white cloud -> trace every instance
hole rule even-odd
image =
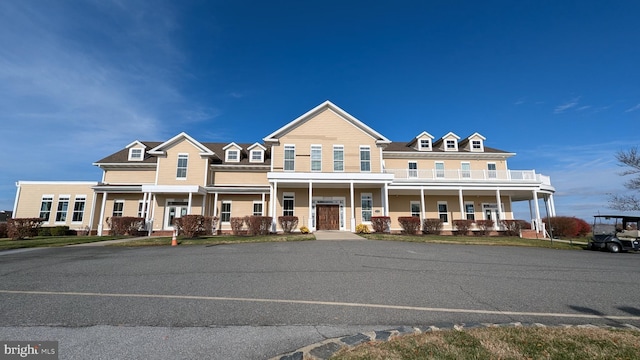
[[[635,111],[640,110],[640,103],[638,103],[638,104],[630,108],[625,111],[626,113]]]
[[[572,108],[576,107],[579,103],[580,97],[576,97],[562,104],[557,106],[554,110],[554,114],[559,114],[564,112]]]

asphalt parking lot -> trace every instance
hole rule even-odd
[[[538,322],[548,324],[626,324],[640,326],[639,255],[529,248],[404,243],[364,241],[322,241],[178,247],[132,248],[99,247],[42,249],[0,255],[0,339],[37,338],[60,341],[61,359],[85,359],[87,349],[91,348],[93,358],[214,358],[268,358],[326,338],[395,326],[464,323]]]

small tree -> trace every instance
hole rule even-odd
[[[198,236],[207,234],[208,230],[210,233],[211,231],[207,229],[207,220],[205,216],[199,215],[186,215],[174,219],[174,225],[178,229],[178,233],[183,235],[188,238],[194,238]]]
[[[626,152],[622,151],[616,152],[616,158],[618,161],[620,166],[628,168],[620,174],[623,176],[632,175],[636,176],[628,181],[623,185],[628,189],[635,192],[640,190],[640,153],[637,146]],[[635,193],[625,195],[616,194],[610,195],[609,203],[609,207],[616,210],[625,211],[640,211],[640,197]]]
[[[477,219],[476,224],[479,229],[479,233],[483,236],[488,235],[491,230],[494,226],[494,221],[492,220],[478,220]]]
[[[296,216],[279,216],[278,218],[278,222],[285,233],[290,233],[295,229],[297,228],[298,222],[298,217]]]
[[[423,232],[427,234],[432,234],[439,235],[441,232],[443,225],[442,220],[438,218],[430,218],[428,219],[424,219],[423,224]]]
[[[454,220],[453,223],[457,232],[458,235],[466,236],[469,231],[474,221],[465,219],[461,219],[459,220]]]
[[[402,232],[407,234],[411,234],[411,235],[415,234],[419,231],[420,227],[420,218],[412,216],[406,216],[404,217],[398,217],[398,221],[402,229]]]
[[[390,232],[390,230],[391,218],[386,216],[375,216],[371,217],[371,224],[374,232],[379,233],[386,233]]]
[[[144,219],[140,217],[125,217],[116,216],[107,218],[107,223],[110,227],[110,235],[138,235],[140,231],[144,229]]]

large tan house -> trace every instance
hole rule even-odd
[[[445,230],[451,230],[455,219],[492,219],[498,231],[500,219],[513,219],[512,202],[528,201],[532,223],[540,225],[541,213],[538,199],[547,200],[547,211],[554,217],[553,188],[548,177],[531,170],[510,170],[506,160],[516,154],[485,146],[486,138],[477,132],[463,139],[451,132],[437,139],[426,131],[407,142],[392,141],[327,100],[255,143],[203,143],[184,132],[164,142],[133,141],[121,150],[93,164],[104,170],[101,182],[18,182],[13,215],[17,218],[38,217],[45,219],[43,226],[67,225],[73,229],[88,229],[100,235],[109,233],[107,218],[115,216],[144,217],[151,234],[171,233],[173,219],[188,214],[216,215],[219,219],[218,230],[230,231],[230,218],[251,215],[265,215],[274,217],[273,230],[278,231],[276,218],[284,214],[299,217],[299,223],[313,230],[337,230],[354,232],[357,224],[369,224],[372,216],[390,216],[392,231],[401,229],[397,217],[441,218]]]

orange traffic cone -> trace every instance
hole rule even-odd
[[[177,246],[178,244],[176,236],[176,232],[174,230],[171,244],[171,246]]]

